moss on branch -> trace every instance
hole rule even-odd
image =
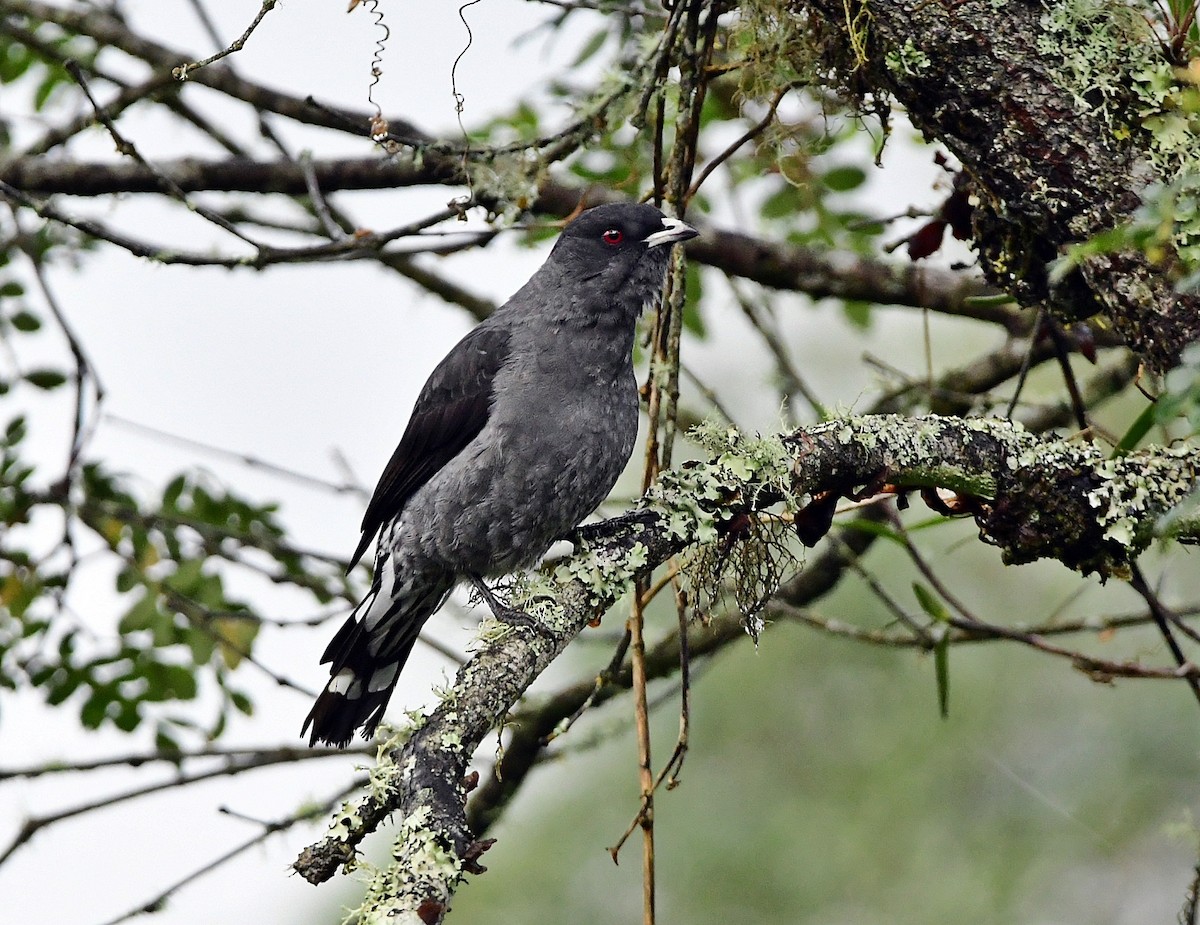
[[[369,794],[339,813],[327,837],[305,851],[293,866],[314,884],[330,878],[340,866],[351,866],[361,840],[395,812],[403,821],[387,874],[376,874],[368,900],[372,916],[400,916],[399,921],[440,922],[463,875],[481,869],[476,861],[486,845],[473,840],[464,805],[474,783],[467,764],[490,730],[499,725],[541,672],[591,620],[617,602],[635,576],[646,573],[688,547],[754,535],[737,525],[757,520],[749,516],[779,505],[798,513],[815,498],[869,491],[947,488],[962,495],[985,540],[1001,547],[1007,562],[1022,562],[1050,556],[1078,570],[1119,576],[1158,534],[1197,536],[1200,524],[1192,515],[1171,517],[1192,494],[1200,467],[1200,451],[1192,447],[1154,448],[1114,459],[1082,440],[1038,437],[1008,420],[870,415],[833,421],[782,436],[748,437],[725,427],[705,427],[696,434],[711,458],[685,464],[665,474],[638,512],[586,529],[587,545],[580,553],[527,586],[527,603],[536,602],[540,628],[521,627],[484,643],[458,676],[440,705],[388,754]]]

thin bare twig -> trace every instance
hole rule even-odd
[[[160,911],[170,897],[184,887],[225,864],[279,832],[284,831],[301,822],[319,818],[330,812],[349,795],[365,786],[369,780],[368,775],[360,775],[320,804],[306,807],[297,812],[274,822],[259,822],[263,830],[218,857],[185,875],[136,908],[107,921],[104,925],[118,925],[138,915]],[[229,815],[236,815],[223,809],[221,811]]]
[[[377,749],[373,744],[353,744],[345,748],[292,746],[260,748],[217,746],[210,745],[194,751],[182,752],[138,752],[85,761],[69,761],[57,760],[41,765],[0,769],[0,781],[12,779],[30,779],[56,774],[85,772],[123,766],[139,768],[155,764],[167,764],[177,767],[187,762],[217,758],[245,762],[280,763],[346,755],[361,755],[374,754]]]
[[[1045,309],[1044,305],[1039,305],[1036,314],[1029,342],[1028,348],[1021,365],[1016,385],[1004,416],[1011,419],[1025,385],[1038,343],[1041,339],[1043,331],[1043,323],[1045,319]]]
[[[1136,562],[1132,564],[1130,585],[1145,601],[1159,631],[1198,702],[1200,702],[1200,680],[1197,676],[1196,665],[1186,657],[1171,630],[1171,623],[1178,619],[1168,609],[1146,580],[1139,564]]]
[[[793,88],[789,85],[778,90],[769,105],[767,112],[761,120],[750,128],[718,155],[707,163],[687,192],[684,205],[690,202],[710,175],[723,163],[731,157],[744,145],[766,130],[774,120],[778,108],[782,101]]]
[[[276,7],[277,0],[262,0],[260,9],[247,29],[227,47],[208,57],[199,61],[179,65],[172,70],[172,75],[179,81],[186,81],[191,73],[241,50],[252,34],[258,27],[267,13]]]
[[[727,422],[736,426],[736,422],[731,411],[727,408],[713,389],[705,383],[687,363],[681,363],[681,372],[684,377],[689,380],[712,410]]]
[[[95,368],[58,301],[48,281],[43,263],[32,250],[26,247],[24,251],[31,266],[40,291],[66,342],[75,364],[75,401],[72,439],[63,484],[70,484],[84,449],[95,430],[105,395],[105,389]],[[85,420],[86,388],[90,381],[94,395],[93,419],[89,422]],[[15,209],[13,221],[18,221]]]
[[[253,455],[217,446],[213,444],[144,424],[111,412],[105,412],[104,419],[122,428],[144,434],[162,443],[191,448],[212,456],[232,460],[252,469],[260,470],[290,481],[338,494],[352,494],[365,501],[368,496],[361,485],[348,482],[337,483],[274,463]]]
[[[863,566],[859,557],[855,555],[846,542],[835,534],[830,534],[830,542],[844,551],[848,566],[862,578],[872,592],[894,616],[896,620],[905,626],[911,633],[916,643],[926,649],[932,649],[934,642],[927,628],[921,624],[901,606],[870,571]],[[895,511],[889,511],[893,516]]]
[[[828,410],[798,371],[784,342],[777,325],[766,320],[763,316],[766,312],[761,311],[747,292],[732,276],[726,275],[726,280],[745,317],[759,334],[775,360],[775,370],[784,399],[784,408],[789,425],[794,426],[800,423],[793,408],[796,396],[802,397],[809,407],[816,420],[825,420],[829,415]]]
[[[232,268],[244,267],[258,269],[273,265],[330,260],[379,258],[384,246],[401,238],[416,236],[437,221],[441,221],[456,213],[443,211],[424,219],[399,226],[386,232],[354,235],[338,241],[302,247],[289,248],[260,244],[256,253],[240,256],[224,256],[157,245],[117,232],[94,220],[70,216],[47,201],[40,201],[0,179],[0,197],[30,209],[40,217],[75,229],[86,235],[119,247],[136,256],[143,257],[164,265],[205,266]],[[431,252],[446,252],[446,246],[439,244],[432,244],[420,250]],[[418,251],[413,247],[404,253],[406,258]],[[218,215],[219,222],[229,222]]]
[[[1088,412],[1080,391],[1076,377],[1070,363],[1070,346],[1059,322],[1053,318],[1046,318],[1047,327],[1070,399],[1071,407],[1075,416],[1075,422],[1081,432],[1089,429]]]
[[[40,831],[59,822],[145,796],[211,779],[236,775],[249,771],[280,764],[307,760],[310,756],[305,749],[261,752],[240,760],[232,759],[220,767],[190,774],[181,774],[168,780],[142,786],[85,802],[57,812],[28,818],[22,825],[14,838],[0,855],[0,866]],[[325,754],[312,753],[312,757],[325,757]]]
[[[77,61],[70,60],[65,63],[66,70],[78,84],[92,106],[98,120],[105,126],[121,154],[130,157],[152,173],[165,191],[202,217],[233,236],[258,249],[259,244],[218,213],[190,200],[186,192],[166,173],[158,169],[141,155],[136,146],[122,135],[117,128],[114,120],[93,96],[86,77]]]
[[[299,162],[303,171],[309,199],[313,209],[328,237],[335,241],[342,240],[349,236],[335,220],[328,204],[320,187],[312,162],[311,152],[303,151],[300,157]]]

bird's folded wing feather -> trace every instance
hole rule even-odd
[[[457,344],[433,372],[420,393],[403,436],[384,471],[364,515],[361,540],[351,561],[351,568],[360,559],[381,527],[397,515],[411,495],[468,445],[483,428],[489,416],[495,377],[509,355],[509,332],[484,324],[472,331]]]

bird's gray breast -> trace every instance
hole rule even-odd
[[[630,456],[636,438],[638,415],[637,389],[630,361],[633,331],[601,331],[593,327],[561,331],[547,326],[531,332],[514,332],[513,357],[497,375],[488,422],[478,436],[411,499],[404,512],[405,529],[428,557],[455,571],[497,574],[535,562],[550,544],[592,512],[611,490]]]

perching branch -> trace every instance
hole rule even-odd
[[[503,720],[535,678],[588,623],[614,603],[634,576],[644,575],[703,536],[728,536],[740,517],[774,506],[788,497],[803,499],[820,492],[850,493],[865,485],[890,484],[894,489],[947,488],[969,503],[986,539],[1000,546],[1010,562],[1051,556],[1076,569],[1119,575],[1159,532],[1200,541],[1200,524],[1180,521],[1166,527],[1162,519],[1190,495],[1200,467],[1200,451],[1152,449],[1112,461],[1091,445],[1032,435],[1010,422],[990,419],[904,418],[885,415],[835,421],[767,441],[748,441],[730,433],[726,449],[712,462],[688,464],[664,474],[639,516],[613,521],[589,533],[598,540],[584,553],[555,570],[553,595],[523,602],[545,628],[536,632],[522,627],[486,646],[460,671],[447,697],[392,754],[373,792],[340,814],[333,833],[306,850],[293,866],[312,883],[324,881],[353,858],[363,838],[394,812],[402,821],[389,881],[367,899],[368,908],[420,914],[426,922],[440,921],[462,875],[479,870],[478,856],[486,846],[477,843],[466,821],[465,801],[475,782],[467,766],[486,734]],[[1012,529],[1021,512],[1041,530]],[[1043,533],[1069,538],[1052,547]]]

